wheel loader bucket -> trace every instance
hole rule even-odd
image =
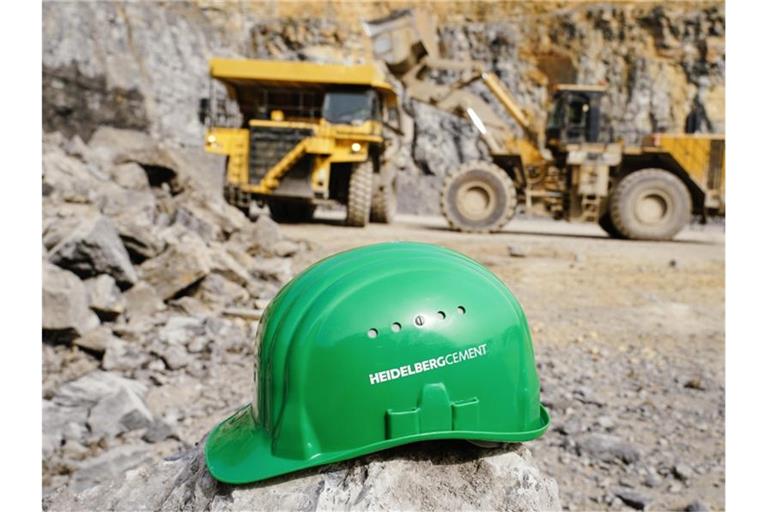
[[[392,72],[397,75],[402,75],[412,68],[425,56],[439,57],[437,31],[434,16],[425,11],[408,9],[396,11],[385,17],[368,21],[363,23],[364,29],[372,43],[372,50],[375,58],[384,61]]]

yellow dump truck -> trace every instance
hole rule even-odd
[[[252,201],[266,204],[275,220],[285,222],[311,219],[317,205],[325,203],[346,205],[348,226],[364,226],[369,222],[390,222],[396,209],[395,178],[381,162],[385,147],[384,124],[397,124],[397,97],[392,87],[385,81],[383,72],[373,64],[353,65],[336,65],[305,62],[215,58],[210,61],[210,76],[225,87],[224,97],[216,97],[213,85],[211,97],[201,101],[201,119],[207,124],[205,151],[227,156],[225,196],[229,203],[247,209]]]
[[[610,236],[635,239],[671,240],[696,215],[703,217],[725,214],[724,171],[725,135],[675,134],[651,134],[639,144],[629,144],[613,137],[610,128],[601,123],[601,101],[606,91],[605,85],[561,84],[554,88],[551,108],[545,125],[519,106],[498,77],[478,62],[449,60],[440,56],[434,21],[426,11],[402,10],[384,18],[365,22],[364,28],[371,40],[374,55],[385,62],[393,74],[401,80],[409,97],[466,118],[473,123],[488,148],[489,161],[465,162],[446,177],[441,197],[442,211],[452,229],[470,232],[489,232],[501,230],[519,209],[544,213],[558,219],[597,222]],[[496,101],[491,102],[470,88],[472,83],[481,83]],[[521,127],[524,137],[517,136],[510,119]],[[441,73],[448,75],[437,81],[434,76]]]

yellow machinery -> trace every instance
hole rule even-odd
[[[332,202],[347,205],[347,225],[364,226],[370,220],[389,223],[396,207],[394,176],[388,174],[381,161],[385,145],[383,125],[397,121],[395,92],[375,65],[337,65],[302,62],[213,58],[210,62],[210,76],[225,86],[226,98],[218,99],[212,91],[211,98],[201,101],[201,116],[208,124],[205,140],[206,151],[227,156],[225,196],[230,203],[246,209],[253,200],[267,204],[274,218],[279,221],[296,221],[310,219],[317,204]]]
[[[471,232],[488,232],[503,229],[521,203],[526,210],[538,210],[557,218],[596,222],[611,236],[638,239],[671,239],[690,221],[692,213],[703,217],[724,214],[724,135],[652,134],[636,147],[614,139],[600,122],[600,104],[606,90],[604,86],[561,84],[554,91],[552,108],[544,127],[514,101],[498,77],[476,62],[444,60],[439,54],[434,21],[423,11],[405,10],[364,24],[375,56],[386,62],[390,69],[403,83],[410,97],[469,119],[480,133],[490,152],[490,161],[467,162],[446,177],[441,198],[442,212],[453,229]],[[499,109],[471,90],[470,84],[480,81],[522,130],[525,137],[517,137],[511,124],[497,113]],[[450,78],[437,82],[433,79],[434,73],[447,72]]]

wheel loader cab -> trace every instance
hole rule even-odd
[[[548,148],[554,149],[566,144],[576,144],[592,142],[597,142],[600,137],[600,102],[605,92],[605,87],[599,86],[569,85],[558,85],[553,98],[553,106],[548,117],[545,134]]]

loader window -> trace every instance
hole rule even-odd
[[[323,105],[323,116],[325,120],[331,123],[346,124],[351,124],[361,122],[372,119],[379,119],[380,115],[378,104],[378,97],[374,90],[349,91],[333,91],[326,94]]]

